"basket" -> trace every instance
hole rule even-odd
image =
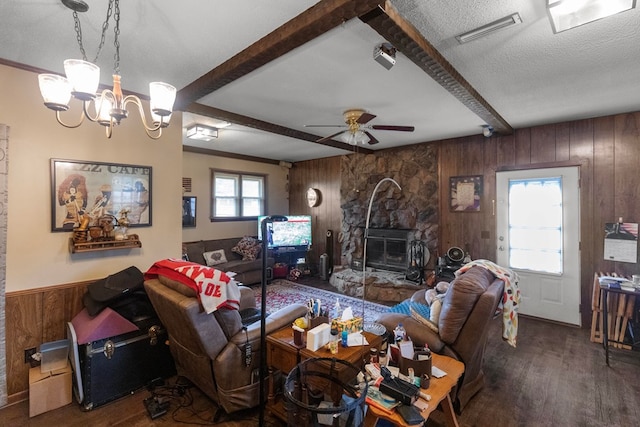
[[[364,425],[365,409],[365,402],[368,385],[366,381],[359,382],[358,376],[360,369],[347,361],[334,358],[312,358],[299,363],[289,374],[285,382],[284,392],[288,426],[292,427],[309,426],[333,426],[358,427]]]

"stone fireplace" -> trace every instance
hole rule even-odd
[[[397,181],[402,188],[401,190],[391,183],[385,183],[380,187],[373,200],[369,228],[370,233],[369,242],[372,230],[385,229],[402,230],[405,245],[414,240],[422,241],[431,254],[431,265],[436,257],[434,253],[438,245],[438,184],[437,151],[435,146],[427,144],[420,144],[401,149],[395,149],[392,153],[384,150],[371,154],[354,154],[341,157],[341,178],[340,199],[342,214],[342,228],[338,236],[341,246],[342,266],[350,266],[354,259],[362,259],[364,250],[364,231],[369,201],[375,187],[382,178],[389,177]],[[367,248],[368,265],[372,255],[372,248]],[[407,263],[406,258],[403,264],[405,270]]]
[[[408,261],[407,257],[408,249],[408,238],[411,230],[401,229],[390,229],[386,228],[372,229],[368,229],[367,244],[367,266],[379,269],[393,271],[405,272],[408,266]]]
[[[390,237],[383,242],[371,242],[367,250],[366,299],[382,301],[391,301],[408,296],[415,291],[415,285],[403,279],[408,265],[408,245],[414,240],[421,241],[432,256],[426,268],[434,269],[435,254],[438,244],[438,182],[437,149],[435,145],[419,144],[400,149],[376,151],[374,155],[355,153],[341,158],[341,176],[340,203],[343,216],[341,230],[338,236],[341,247],[341,268],[336,268],[330,282],[347,295],[362,295],[362,273],[349,268],[354,260],[362,260],[364,251],[364,231],[370,198],[377,183],[385,177],[393,178],[401,186],[401,190],[391,183],[385,183],[380,187],[373,200],[369,226],[368,243],[375,239],[372,235],[383,229],[402,234],[403,243],[396,242]],[[391,255],[380,253],[379,244],[393,250]],[[372,291],[381,291],[377,296],[370,295]],[[401,287],[404,292],[398,292]]]

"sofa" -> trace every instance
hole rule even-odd
[[[480,266],[473,266],[451,282],[442,300],[439,318],[433,323],[417,315],[414,309],[410,315],[399,313],[382,313],[376,321],[384,326],[390,333],[401,322],[409,338],[418,346],[422,346],[426,343],[433,352],[451,357],[464,363],[465,371],[451,395],[455,410],[460,413],[471,398],[484,387],[483,359],[490,321],[496,317],[498,307],[503,295],[504,282],[496,277],[488,270]],[[409,302],[418,306],[428,305],[425,297],[427,289],[416,291]]]
[[[262,257],[261,242],[255,238],[249,237],[237,237],[220,239],[204,240],[182,243],[182,249],[183,259],[204,265],[208,265],[225,272],[232,272],[236,273],[235,280],[240,283],[246,285],[261,283],[262,279]],[[272,268],[275,260],[271,257],[267,257],[267,266]],[[252,253],[251,248],[257,245],[257,254]],[[234,251],[234,247],[239,252],[245,252],[244,255]],[[204,257],[208,253],[208,259]],[[251,258],[255,255],[255,259]]]
[[[259,405],[259,371],[262,351],[261,346],[261,321],[256,321],[245,326],[242,322],[240,312],[257,307],[253,289],[240,285],[240,310],[228,309],[219,309],[208,315],[197,297],[195,290],[179,282],[162,275],[144,281],[144,286],[161,322],[167,329],[171,353],[175,362],[178,375],[185,377],[221,407],[225,412],[230,413]],[[291,324],[295,319],[306,314],[306,306],[302,304],[292,304],[268,316],[265,321],[266,335]]]

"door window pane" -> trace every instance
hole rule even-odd
[[[562,235],[563,231],[562,222],[562,177],[552,177],[554,178],[510,180],[509,185],[509,263],[512,268],[559,274],[563,272]]]

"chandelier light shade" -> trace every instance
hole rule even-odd
[[[558,33],[622,12],[635,8],[636,4],[636,0],[547,0],[547,10],[552,26],[553,32]]]
[[[136,105],[145,133],[152,139],[158,139],[162,133],[162,129],[168,126],[176,96],[176,87],[162,82],[153,82],[149,84],[151,124],[148,125],[141,99],[134,95],[123,96],[121,85],[121,77],[119,73],[119,23],[120,17],[119,0],[110,0],[106,20],[102,27],[103,31],[100,45],[94,62],[96,62],[104,41],[104,37],[113,9],[115,22],[115,32],[114,45],[116,49],[112,90],[106,89],[97,94],[100,78],[100,68],[92,62],[87,61],[82,41],[82,34],[77,12],[85,12],[88,8],[87,3],[63,0],[64,5],[73,9],[77,39],[84,59],[68,59],[63,62],[66,78],[55,74],[39,74],[39,85],[45,106],[56,112],[57,121],[62,125],[69,128],[79,127],[86,118],[105,127],[105,132],[108,138],[112,137],[113,127],[129,116],[128,107]],[[74,124],[68,124],[63,121],[60,113],[68,110],[70,101],[72,96],[82,102],[82,110],[79,120]]]

